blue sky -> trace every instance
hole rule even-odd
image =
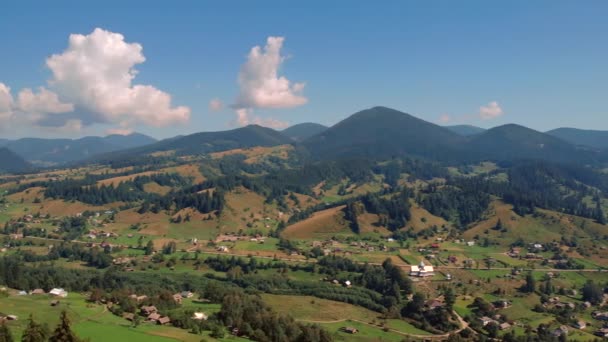
[[[605,100],[608,92],[608,1],[384,1],[309,1],[305,2],[265,1],[106,1],[102,2],[62,1],[43,2],[3,1],[0,5],[0,82],[11,88],[12,101],[11,120],[2,122],[1,138],[34,135],[75,137],[118,130],[135,130],[161,138],[200,131],[221,130],[238,126],[236,109],[246,110],[241,124],[256,122],[277,126],[306,122],[333,124],[357,111],[377,105],[392,107],[436,123],[458,124],[465,123],[486,127],[515,122],[541,131],[563,126],[608,130],[608,113]],[[132,65],[138,72],[131,84],[115,91],[133,92],[133,85],[148,85],[171,97],[166,116],[176,115],[181,119],[165,122],[156,115],[146,116],[152,105],[129,103],[121,107],[106,108],[105,103],[93,103],[81,93],[68,92],[70,79],[52,85],[53,74],[46,62],[49,56],[66,52],[70,34],[91,35],[95,28],[123,35],[125,44],[140,43],[145,61]],[[269,104],[250,98],[241,103],[236,99],[256,93],[256,63],[248,64],[250,50],[256,45],[266,52],[267,37],[285,37],[278,48],[285,59],[276,66],[279,74],[289,81],[288,95],[306,99],[304,103],[283,98]],[[35,94],[40,85],[56,94],[63,107],[54,106],[56,113],[33,115],[27,111],[31,106],[17,104],[19,91],[31,87]],[[220,99],[224,107],[216,112],[208,107],[212,99]],[[189,120],[177,114],[179,106],[187,107]],[[251,82],[238,84],[239,73]],[[54,126],[68,122],[77,124],[58,129]],[[141,110],[136,119],[128,111]],[[303,89],[293,88],[299,82],[306,83]],[[63,68],[72,70],[65,58]]]

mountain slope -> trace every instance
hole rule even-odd
[[[375,107],[354,114],[323,132],[308,139],[303,142],[304,146],[311,152],[314,157],[322,159],[336,158],[367,157],[384,158],[403,155],[410,155],[442,160],[450,160],[460,153],[459,146],[465,142],[465,138],[443,127],[433,124],[396,110],[384,107]]]
[[[470,136],[482,133],[486,131],[486,129],[471,125],[455,125],[451,126],[443,126],[453,132],[462,136]]]
[[[211,132],[204,132],[163,140],[153,144],[123,151],[109,155],[100,156],[102,160],[111,160],[116,157],[120,159],[131,156],[138,156],[159,152],[173,151],[178,155],[185,155],[209,153],[240,148],[244,148],[258,146],[275,146],[293,143],[291,139],[272,129],[256,125],[250,125],[248,126],[227,131]]]
[[[302,124],[297,124],[290,127],[280,132],[287,136],[296,141],[302,141],[320,133],[326,130],[328,127],[320,124],[314,123],[300,123]]]
[[[579,148],[567,142],[549,135],[519,125],[509,124],[490,129],[483,133],[471,137],[467,145],[467,149],[469,153],[473,158],[499,161],[508,161],[526,159],[537,159],[561,162],[592,162],[596,156],[591,151]]]
[[[141,146],[155,142],[156,140],[150,137],[140,134],[134,133],[134,134],[123,136],[113,135],[105,137],[86,137],[74,140],[70,139],[53,139],[25,138],[8,142],[5,146],[30,162],[41,165],[53,165],[82,160],[96,154],[111,152],[129,148]]]
[[[31,165],[22,158],[15,153],[10,150],[6,148],[2,147],[0,150],[0,173],[5,172],[13,173],[14,172],[22,172],[31,169]]]
[[[608,131],[589,130],[570,128],[558,128],[545,133],[576,145],[581,145],[601,149],[608,149]]]

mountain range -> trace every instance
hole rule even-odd
[[[314,123],[300,123],[302,124],[297,124],[290,127],[280,132],[284,135],[296,141],[302,141],[307,139],[313,136],[321,133],[325,131],[328,127],[320,124]]]
[[[6,148],[0,148],[0,173],[8,172],[9,173],[16,173],[26,171],[32,168],[30,164],[22,158],[15,153],[10,150]]]
[[[363,158],[385,159],[402,156],[412,156],[452,164],[475,162],[486,160],[505,162],[526,159],[533,159],[590,164],[608,160],[608,132],[561,128],[544,133],[519,125],[511,124],[485,129],[469,125],[440,126],[394,109],[378,106],[358,112],[330,127],[312,123],[297,124],[280,132],[269,128],[253,125],[225,131],[204,132],[157,141],[150,137],[135,133],[127,136],[87,137],[75,140],[26,138],[12,141],[0,139],[0,147],[4,146],[29,163],[40,166],[55,165],[73,162],[110,161],[117,159],[132,158],[162,152],[169,152],[173,155],[203,154],[239,148],[292,144],[312,158],[317,160],[330,159]],[[5,150],[5,158],[10,158]]]
[[[451,126],[443,126],[446,128],[460,135],[465,136],[470,136],[482,133],[486,131],[486,129],[471,125],[455,125]]]
[[[138,133],[134,133],[129,135],[111,135],[104,137],[85,137],[78,139],[56,139],[24,138],[16,140],[4,140],[0,141],[0,146],[8,148],[22,158],[33,164],[40,166],[50,166],[82,160],[101,153],[106,153],[150,144],[156,142],[154,138]]]

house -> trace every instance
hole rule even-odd
[[[599,329],[596,331],[594,333],[595,336],[604,337],[608,337],[608,328],[601,328],[603,329]]]
[[[145,295],[143,295],[139,296],[135,294],[133,294],[129,296],[129,297],[137,301],[138,303],[143,301],[147,299],[149,297]]]
[[[157,313],[158,310],[157,309],[155,306],[142,306],[141,309],[141,313],[146,316],[148,316],[153,313]]]
[[[427,277],[434,276],[434,270],[433,266],[429,265],[425,265],[424,261],[421,261],[419,265],[412,265],[411,268],[410,272],[410,276],[421,277]]]
[[[467,246],[471,247],[475,245],[475,241],[470,241],[466,242]]]
[[[509,301],[505,300],[499,300],[492,302],[492,303],[496,309],[502,309],[507,308],[511,306],[511,304]]]
[[[495,323],[497,322],[493,319],[489,317],[485,316],[482,317],[478,319],[484,327],[491,323]]]
[[[358,329],[357,329],[353,327],[343,327],[341,330],[347,333],[351,334],[355,334],[359,332]]]
[[[135,315],[132,313],[131,313],[126,312],[122,314],[122,317],[127,320],[129,321],[133,321],[135,319]]]
[[[573,325],[573,327],[577,328],[577,329],[581,330],[586,328],[586,322],[585,322],[581,320],[577,320]]]
[[[444,307],[445,304],[441,301],[437,299],[432,299],[434,300],[430,300],[425,303],[425,307],[430,310],[433,310],[438,309]]]
[[[161,317],[161,315],[157,313],[152,313],[146,317],[150,321],[158,321]]]
[[[217,249],[217,251],[227,253],[230,251],[228,247],[221,245],[223,246],[219,246]]]
[[[61,288],[54,288],[48,293],[51,295],[59,297],[64,298],[68,296],[68,292]]]
[[[8,320],[14,321],[18,320],[18,316],[14,315],[7,315],[6,318]]]
[[[345,286],[347,287],[351,287],[352,285],[352,283],[348,280],[347,279],[344,283]]]
[[[59,305],[60,303],[60,301],[58,300],[54,300],[50,302],[50,306],[54,307]]]
[[[182,298],[181,294],[174,294],[173,297],[174,301],[179,304],[183,303],[182,302],[183,296]]]
[[[43,289],[37,288],[39,289],[35,289],[29,293],[32,295],[39,295],[46,294],[46,293]]]
[[[182,291],[180,295],[181,295],[182,298],[192,298],[194,295],[194,293],[190,291]]]
[[[165,316],[160,318],[157,321],[158,324],[161,325],[169,324],[171,321],[169,317]]]
[[[563,325],[553,331],[553,335],[557,337],[568,334],[568,330],[569,330],[567,326]]]
[[[208,318],[208,317],[205,313],[201,312],[195,312],[193,315],[192,319],[197,320],[207,320]]]
[[[511,328],[511,324],[510,324],[506,322],[499,324],[499,330],[506,330],[510,328]]]
[[[608,321],[608,311],[604,312],[602,312],[596,311],[592,313],[592,317],[598,320],[607,321]]]

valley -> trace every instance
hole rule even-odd
[[[28,314],[52,327],[58,323],[58,313],[65,309],[78,336],[96,341],[96,334],[109,328],[124,339],[157,341],[244,340],[265,341],[278,331],[298,333],[302,341],[517,340],[533,336],[540,341],[562,338],[581,342],[601,337],[608,303],[608,228],[606,224],[608,176],[604,171],[605,153],[513,124],[479,132],[468,126],[453,131],[388,108],[376,107],[357,113],[331,128],[311,124],[294,128],[289,135],[256,125],[223,132],[199,133],[99,154],[51,168],[30,165],[17,171],[6,168],[0,178],[0,286],[0,314],[17,337],[25,332]],[[59,287],[68,291],[67,297],[53,298],[47,293]]]

